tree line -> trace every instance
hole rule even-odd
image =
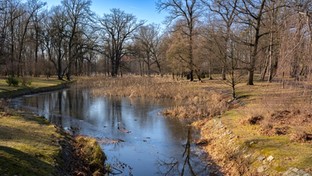
[[[240,77],[247,77],[247,85],[254,85],[255,74],[259,79],[270,81],[276,76],[293,78],[294,80],[309,79],[311,75],[312,23],[312,2],[308,0],[168,0],[159,0],[154,7],[161,12],[166,11],[168,14],[165,27],[159,24],[149,24],[119,9],[113,9],[109,12],[99,16],[91,10],[92,0],[63,0],[60,5],[47,9],[45,2],[38,0],[21,1],[17,0],[1,0],[0,7],[0,74],[15,77],[47,75],[57,75],[58,79],[71,79],[72,75],[108,74],[114,77],[120,74],[129,73],[144,75],[159,74],[168,74],[188,76],[190,80],[201,79],[204,75],[213,80],[213,74],[220,74],[234,89]]]

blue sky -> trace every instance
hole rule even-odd
[[[110,9],[114,8],[118,8],[126,12],[126,13],[130,13],[136,16],[138,20],[146,20],[148,24],[152,23],[161,24],[164,20],[166,15],[165,12],[158,13],[155,4],[158,0],[92,0],[92,4],[91,9],[96,13],[101,16],[105,13],[110,13]],[[41,1],[47,2],[49,7],[60,4],[61,0],[43,0]]]

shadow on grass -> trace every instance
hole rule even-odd
[[[2,146],[0,146],[0,175],[15,175],[32,176],[51,175],[53,172],[53,166],[46,163],[42,161],[35,157],[21,151],[13,148]]]

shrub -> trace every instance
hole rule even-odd
[[[20,81],[16,78],[11,76],[9,77],[8,77],[6,81],[9,86],[13,85],[14,86],[18,86],[19,82]]]

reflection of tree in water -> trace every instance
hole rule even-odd
[[[123,123],[122,114],[122,107],[121,102],[122,102],[120,98],[112,98],[108,101],[106,102],[110,103],[110,108],[107,109],[107,118],[111,118],[109,120],[111,123],[111,128],[112,130],[116,130],[118,125],[118,122]]]
[[[191,143],[192,138],[191,133],[191,127],[188,127],[187,140],[185,145],[184,146],[184,150],[182,156],[182,160],[179,160],[175,158],[171,158],[170,160],[166,161],[159,161],[159,170],[161,175],[177,175],[184,176],[189,175],[194,176],[205,175],[216,176],[223,175],[214,169],[213,171],[211,166],[210,168],[210,163],[205,164],[203,163],[199,164],[192,160]]]

